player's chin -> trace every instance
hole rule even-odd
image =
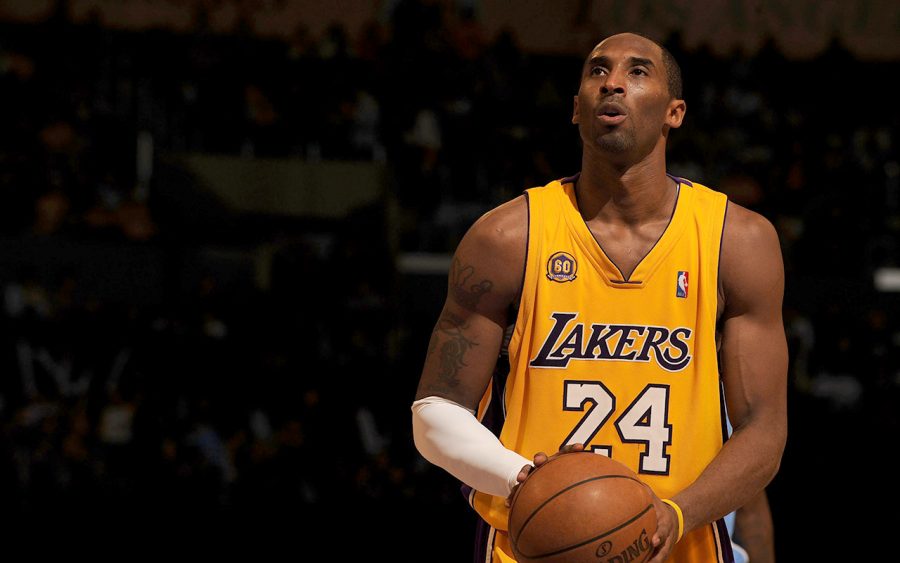
[[[601,151],[609,153],[626,153],[635,145],[624,131],[615,130],[611,130],[596,137],[596,145]]]

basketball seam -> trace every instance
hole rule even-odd
[[[530,559],[539,559],[554,556],[584,546],[613,533],[627,526],[635,521],[648,512],[654,506],[650,504],[632,518],[613,528],[601,534],[583,541],[577,544],[570,546],[551,552],[534,556],[524,553],[521,554]]]

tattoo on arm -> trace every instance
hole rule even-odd
[[[456,301],[464,307],[471,310],[475,309],[483,295],[491,291],[493,284],[490,280],[486,279],[476,283],[472,279],[474,275],[474,268],[470,265],[464,265],[456,258],[454,258],[451,267],[450,276],[452,293]]]
[[[467,365],[464,360],[465,353],[473,347],[479,345],[475,341],[464,336],[463,332],[469,325],[452,313],[445,312],[440,318],[432,334],[429,345],[428,354],[430,356],[439,350],[438,364],[439,368],[437,373],[439,382],[451,388],[458,386],[460,382],[458,376],[459,370]],[[439,346],[439,341],[443,341]]]

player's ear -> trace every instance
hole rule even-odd
[[[678,128],[682,124],[686,111],[686,102],[683,100],[677,99],[673,99],[668,103],[666,118],[666,124],[671,128]]]
[[[576,95],[573,97],[574,99],[573,114],[572,121],[573,125],[578,123],[578,96]]]

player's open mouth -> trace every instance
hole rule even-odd
[[[619,104],[611,102],[607,102],[600,105],[597,109],[597,118],[603,123],[609,125],[615,125],[621,123],[626,118],[627,114],[622,106]]]
[[[603,123],[607,125],[615,125],[619,124],[624,121],[627,116],[624,114],[600,114],[596,117]]]

